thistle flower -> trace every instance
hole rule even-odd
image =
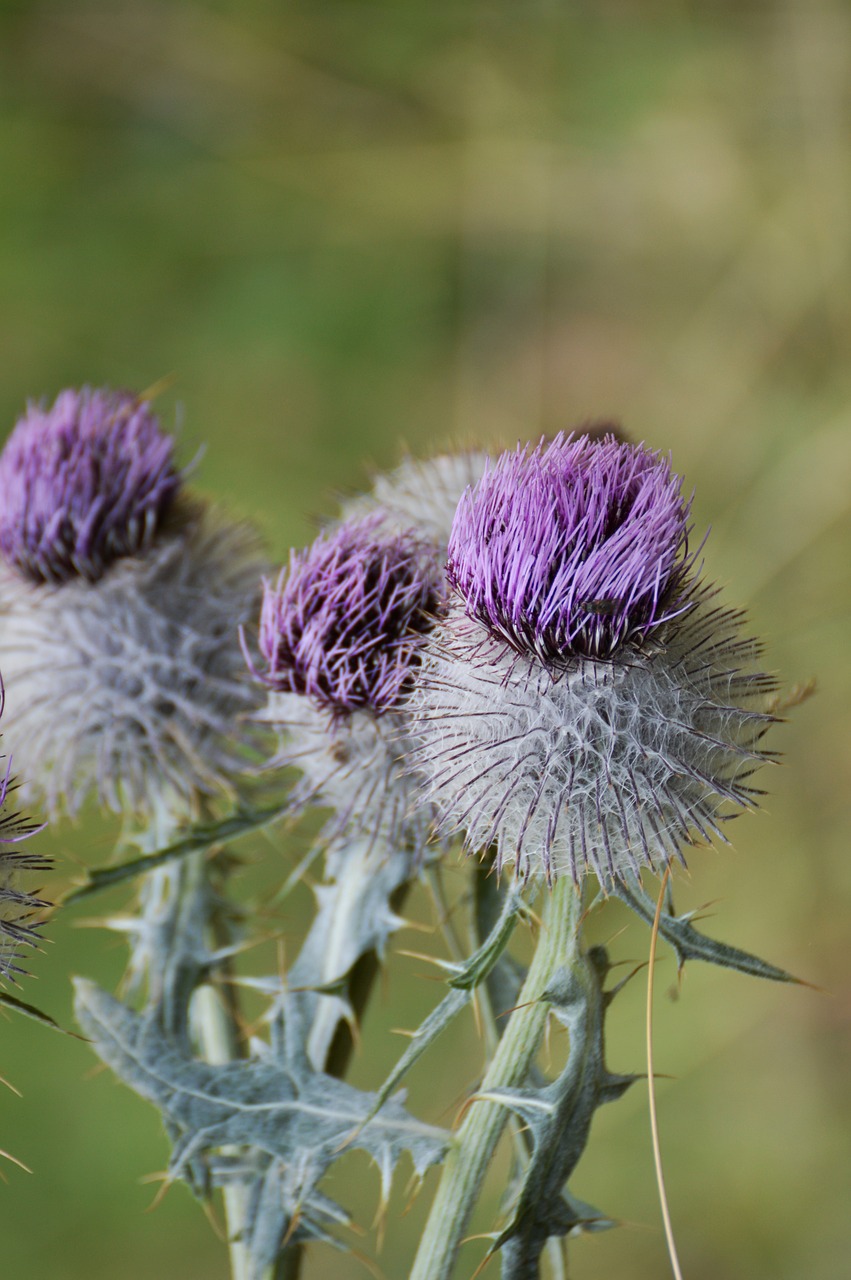
[[[235,771],[244,766],[243,752],[248,728],[238,718],[258,705],[258,697],[244,676],[237,629],[253,613],[262,569],[254,533],[244,525],[230,523],[203,503],[186,495],[171,462],[172,444],[148,409],[126,393],[64,392],[47,414],[31,408],[0,455],[0,491],[6,499],[0,542],[0,654],[9,683],[9,709],[21,759],[50,812],[76,812],[89,791],[114,811],[128,809],[148,819],[155,813],[192,813],[200,797],[228,787]]]
[[[495,844],[500,868],[512,860],[520,876],[570,874],[577,883],[591,870],[604,882],[648,866],[659,869],[682,857],[682,846],[719,834],[730,811],[755,804],[750,775],[767,756],[757,746],[771,718],[753,705],[773,682],[749,668],[760,647],[739,635],[742,616],[714,606],[714,590],[700,585],[688,545],[690,505],[667,459],[609,436],[597,440],[559,436],[549,444],[504,454],[464,496],[453,523],[447,572],[454,600],[423,648],[420,676],[407,704],[418,742],[413,761],[424,776],[424,796],[437,807],[444,831],[462,830],[471,850]]]
[[[303,774],[292,801],[297,806],[314,799],[336,812],[324,835],[330,841],[345,832],[408,839],[419,849],[426,839],[429,814],[409,815],[414,784],[400,765],[406,751],[406,725],[399,709],[416,667],[423,638],[431,626],[440,601],[440,577],[431,546],[411,532],[389,533],[378,514],[342,525],[318,537],[306,551],[294,552],[276,584],[266,583],[260,621],[259,646],[264,665],[261,670],[249,659],[254,676],[271,691],[263,719],[283,729],[284,745],[275,765],[296,765]]]
[[[51,860],[41,855],[20,852],[15,846],[41,828],[7,807],[13,787],[11,779],[11,761],[7,761],[0,779],[0,980],[14,981],[26,972],[21,965],[22,949],[37,947],[41,938],[40,913],[50,906],[47,901],[21,888],[20,881],[23,875],[49,869],[52,864]],[[0,679],[0,717],[3,713],[6,695]]]
[[[36,583],[62,583],[78,577],[95,583],[115,559],[134,554],[149,546],[181,483],[172,462],[173,440],[162,433],[150,406],[128,392],[85,389],[61,391],[50,410],[32,403],[10,437],[0,458],[0,554],[21,573]]]
[[[343,520],[348,521],[371,515],[380,515],[385,530],[399,533],[414,529],[424,539],[434,543],[436,556],[444,563],[457,506],[468,487],[477,485],[490,461],[484,450],[466,449],[421,460],[408,457],[392,471],[378,474],[369,493],[350,498],[342,507]],[[577,428],[576,434],[595,439],[608,435],[625,442],[620,426],[607,420],[592,420]]]

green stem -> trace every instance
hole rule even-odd
[[[195,989],[191,1006],[191,1026],[204,1060],[214,1065],[223,1065],[237,1060],[245,1055],[240,1039],[235,987],[231,985],[223,988],[206,983]],[[223,1187],[223,1201],[232,1280],[250,1280],[250,1256],[241,1238],[246,1220],[249,1192],[247,1186],[240,1184]],[[206,853],[193,853],[186,863],[190,873],[205,879],[211,876],[211,861]],[[219,915],[210,921],[211,945],[218,948],[231,940],[229,927]],[[222,1148],[224,1153],[236,1153],[237,1147]],[[223,965],[221,976],[230,977]]]
[[[231,1017],[222,1004],[217,990],[208,984],[197,988],[192,1005],[192,1025],[205,1061],[215,1065],[220,1065],[236,1060],[240,1055],[235,1026]],[[226,1186],[222,1189],[232,1280],[248,1280],[250,1274],[248,1253],[240,1238],[246,1218],[248,1188],[243,1185]],[[221,1148],[224,1152],[236,1150],[233,1148]]]
[[[487,859],[479,863],[474,872],[474,943],[479,946],[495,924],[499,914],[500,896],[497,884],[491,869],[493,860]],[[507,1011],[499,987],[504,985],[497,982],[498,967],[489,974],[479,993],[481,1013],[487,1051],[492,1054],[499,1040],[502,1028],[498,1019]],[[520,1170],[525,1171],[529,1166],[531,1146],[529,1135],[516,1117],[510,1117],[509,1125],[516,1163]],[[565,1244],[561,1239],[553,1237],[548,1240],[546,1247],[549,1263],[551,1280],[566,1280],[566,1259]]]
[[[222,1065],[242,1057],[238,1028],[238,1014],[235,988],[228,987],[224,998],[213,985],[206,983],[195,989],[190,1007],[190,1025],[199,1050],[205,1060],[214,1065]],[[248,1251],[240,1239],[245,1223],[249,1189],[240,1185],[223,1187],[223,1198],[232,1280],[250,1280],[250,1262]],[[158,851],[169,847],[179,834],[180,824],[174,812],[164,805],[139,843],[152,862],[146,878],[149,885],[154,884],[158,877],[171,875],[169,863],[157,863]],[[208,879],[211,873],[211,861],[206,849],[189,854],[183,866],[183,879],[186,884],[198,884]],[[225,922],[220,918],[210,921],[211,943],[215,948],[230,940]],[[155,892],[152,899],[156,902],[158,896]]]
[[[360,1024],[381,969],[381,958],[374,948],[362,952],[363,939],[381,934],[370,925],[369,910],[398,914],[411,887],[411,857],[404,851],[388,850],[373,840],[352,843],[335,878],[326,882],[320,910],[300,956],[289,975],[295,986],[301,981],[303,963],[308,960],[303,978],[326,985],[344,980],[345,998],[352,1012],[355,1028]],[[339,1000],[320,994],[310,1024],[306,1048],[315,1069],[341,1079],[345,1077],[356,1043],[353,1026],[342,1016]],[[298,1280],[305,1249],[300,1243],[290,1243],[282,1250],[273,1272],[262,1280]],[[371,896],[377,879],[381,882],[387,899]]]
[[[448,1280],[494,1151],[509,1114],[501,1105],[475,1100],[469,1110],[445,1163],[444,1170],[409,1280]],[[569,877],[559,879],[548,901],[542,932],[521,994],[481,1085],[481,1093],[522,1084],[534,1060],[546,1025],[548,1005],[542,998],[557,971],[570,963],[578,944],[581,899]]]

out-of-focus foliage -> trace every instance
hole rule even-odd
[[[0,411],[5,434],[26,401],[84,382],[145,388],[173,371],[177,380],[158,400],[167,425],[178,411],[185,461],[207,440],[198,481],[264,525],[277,556],[310,536],[312,516],[329,511],[329,493],[362,485],[367,464],[391,466],[402,442],[421,454],[447,441],[513,444],[593,417],[612,416],[672,459],[696,490],[696,526],[713,525],[706,562],[769,640],[768,665],[794,681],[817,675],[821,692],[777,732],[786,764],[768,776],[767,813],[735,823],[736,852],[696,852],[675,893],[681,911],[716,900],[710,930],[822,986],[829,994],[759,983],[709,967],[688,966],[680,1001],[657,1011],[656,1065],[666,1172],[684,1270],[691,1280],[833,1280],[848,1254],[848,839],[851,436],[851,240],[851,13],[839,0],[731,5],[638,1],[421,4],[311,3],[23,2],[0,8]],[[168,1159],[156,1114],[105,1075],[90,1078],[91,1051],[19,1019],[2,1025],[0,1071],[25,1091],[0,1097],[1,1144],[36,1170],[0,1188],[4,1269],[59,1280],[225,1275],[225,1252],[181,1187],[146,1217],[155,1190],[134,1180]],[[570,1180],[575,1194],[626,1220],[626,1226],[572,1245],[576,1280],[610,1274],[638,1280],[664,1272],[644,1091],[640,1085],[597,1117],[589,1150]],[[124,959],[111,934],[76,929],[90,903],[56,917],[31,999],[68,1024],[71,970],[111,987]],[[375,1089],[400,1049],[389,1028],[417,1025],[435,998],[421,962],[397,956],[366,1028],[384,1058],[356,1057],[352,1083]],[[444,1125],[481,1066],[473,1018],[454,1026],[410,1075],[412,1110]],[[608,1019],[607,1063],[618,1073],[642,1070],[641,982],[627,986]],[[381,1264],[390,1280],[405,1275],[434,1174],[406,1218],[403,1178],[391,1200]],[[103,863],[116,832],[92,812],[78,830],[56,827],[41,843],[66,859]],[[323,1190],[368,1222],[379,1181],[356,1151]],[[246,842],[245,894],[281,882],[281,856],[261,837]],[[293,956],[309,893],[304,887],[268,910],[268,934],[284,930]],[[304,1278],[360,1276],[362,1266],[318,1245]],[[492,1229],[509,1162],[497,1164],[472,1230]],[[611,944],[612,958],[645,956],[647,932],[633,924]],[[603,942],[630,918],[615,904],[590,925]],[[400,933],[395,946],[444,952],[440,939]],[[467,1245],[459,1274],[471,1275],[486,1245]],[[299,830],[288,838],[287,870],[308,845]],[[423,895],[405,907],[421,923],[434,918]],[[676,985],[673,960],[658,975]]]

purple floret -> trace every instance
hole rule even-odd
[[[421,638],[430,628],[441,597],[433,549],[409,532],[393,537],[380,534],[380,520],[368,519],[344,524],[331,533],[320,535],[307,550],[291,553],[289,567],[282,571],[276,585],[266,584],[260,622],[259,646],[268,670],[254,674],[274,691],[306,695],[341,719],[362,708],[377,716],[396,707],[407,687]]]
[[[687,546],[690,501],[681,496],[682,479],[673,473],[668,458],[608,436],[598,440],[560,435],[550,443],[503,454],[476,485],[467,490],[458,507],[449,544],[448,578],[464,600],[468,612],[520,653],[533,654],[550,663],[578,656],[606,659],[626,643],[640,643],[658,626],[688,607],[679,593],[690,562]]]
[[[129,392],[87,388],[62,391],[50,409],[31,403],[11,435],[0,457],[0,554],[23,575],[38,583],[60,584],[77,577],[96,582],[114,560],[142,551],[151,541],[182,481],[172,462],[173,438],[163,433],[149,405]]]

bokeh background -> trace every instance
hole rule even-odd
[[[197,482],[261,525],[278,560],[374,468],[460,440],[507,444],[607,416],[664,451],[694,486],[697,527],[712,526],[706,565],[768,640],[768,664],[793,682],[817,676],[820,691],[775,734],[786,763],[769,775],[766,811],[735,824],[736,850],[697,852],[677,893],[682,906],[714,902],[710,928],[824,988],[779,988],[692,966],[677,1001],[662,998],[675,979],[671,958],[661,962],[656,1044],[663,1151],[676,1233],[688,1280],[826,1280],[845,1273],[849,1248],[849,802],[851,403],[850,148],[851,10],[837,0],[704,5],[688,0],[485,0],[481,3],[233,0],[17,3],[0,4],[0,433],[9,431],[26,400],[86,382],[143,389],[172,373],[175,382],[158,400],[187,460],[206,442]],[[70,1280],[226,1277],[226,1253],[189,1193],[177,1186],[148,1214],[156,1187],[138,1180],[164,1167],[168,1153],[156,1114],[101,1072],[85,1045],[17,1019],[0,1023],[0,1070],[25,1096],[0,1091],[0,1144],[34,1169],[31,1176],[9,1165],[0,1192],[0,1252],[4,1274]],[[575,1280],[614,1275],[630,1280],[666,1275],[642,1085],[600,1115],[572,1189],[622,1220],[620,1229],[571,1245]],[[56,917],[26,995],[69,1024],[69,972],[116,983],[123,951],[113,934],[79,927],[95,903]],[[329,1191],[353,1209],[365,1232],[351,1241],[391,1280],[405,1276],[434,1177],[404,1219],[405,1176],[391,1204],[382,1250],[371,1221],[378,1178],[356,1155],[342,1163]],[[367,1085],[400,1047],[389,1028],[414,1025],[437,996],[422,964],[397,955],[369,1018],[354,1079]],[[449,1035],[411,1085],[414,1108],[446,1123],[479,1069],[480,1049],[471,1024]],[[61,858],[54,893],[82,861],[107,860],[116,828],[92,814],[80,828],[57,826],[39,840]],[[612,1007],[609,1060],[616,1070],[643,1068],[642,979]],[[358,1258],[316,1249],[305,1280],[370,1275]],[[283,852],[246,842],[251,874],[273,875],[306,847],[297,831]],[[611,945],[621,960],[646,957],[647,933],[630,925]],[[492,1226],[507,1165],[497,1166],[474,1230]],[[284,907],[276,927],[296,935],[307,898]],[[615,906],[591,926],[604,939],[628,924]],[[482,1243],[466,1245],[458,1275],[470,1277],[483,1253]],[[422,948],[422,935],[400,934],[399,947]]]

